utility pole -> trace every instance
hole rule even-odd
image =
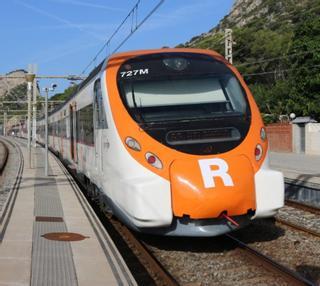
[[[27,83],[27,89],[28,107],[28,118],[27,125],[28,147],[28,156],[29,168],[31,168],[31,106],[32,88],[32,84],[34,80],[35,76],[35,75],[30,72],[25,76]]]
[[[35,77],[33,80],[33,122],[32,137],[32,141],[33,147],[36,147],[36,131],[37,127],[36,123],[37,111],[37,81]]]
[[[54,91],[57,86],[56,84],[52,84],[50,88],[47,87],[43,89],[45,92],[45,176],[48,176],[48,97],[49,91]]]
[[[227,61],[231,64],[233,63],[233,59],[232,50],[233,46],[232,33],[232,29],[225,29],[225,57]]]
[[[45,94],[46,92],[45,101],[45,176],[48,176],[48,98],[49,88],[45,88]]]

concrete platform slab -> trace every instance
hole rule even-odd
[[[0,258],[0,284],[7,285],[15,284],[22,285],[30,285],[30,267],[31,259],[16,259],[18,258],[10,259]]]
[[[32,245],[31,241],[14,241],[6,240],[1,244],[0,251],[0,259],[16,258],[21,259],[28,259],[31,257]]]
[[[320,156],[316,155],[309,155],[292,153],[288,153],[270,152],[270,163],[271,167],[282,172],[286,178],[299,181],[304,181],[309,183],[320,184]]]

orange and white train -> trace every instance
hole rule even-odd
[[[218,53],[206,50],[190,49],[160,49],[115,54],[100,64],[78,88],[77,92],[49,115],[49,147],[74,168],[84,181],[94,187],[95,193],[116,216],[135,231],[176,236],[214,236],[229,232],[245,225],[254,219],[273,216],[284,203],[284,185],[282,173],[269,169],[268,160],[268,143],[264,126],[259,111],[252,95],[239,72]],[[39,120],[37,140],[44,143],[44,120]]]

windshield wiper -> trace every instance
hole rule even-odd
[[[136,102],[135,94],[133,84],[131,86],[132,98],[135,110],[136,117],[140,117],[139,118],[142,122],[144,125],[148,125],[147,124],[142,114],[139,110]]]

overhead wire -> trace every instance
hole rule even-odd
[[[95,64],[100,54],[108,47],[110,47],[110,44],[112,40],[119,31],[124,25],[130,17],[132,17],[131,24],[131,30],[129,34],[125,38],[112,52],[111,54],[115,52],[120,49],[120,48],[138,29],[144,24],[146,20],[150,18],[153,13],[166,1],[164,0],[160,0],[156,6],[149,12],[145,18],[138,23],[138,10],[141,0],[138,0],[136,3],[126,16],[118,26],[107,40],[104,45],[100,48],[94,57],[84,69],[81,74],[82,75],[93,65],[91,64]],[[135,21],[134,19],[135,16]]]
[[[158,4],[148,13],[142,21],[138,24],[137,19],[138,19],[137,16],[138,11],[136,9],[136,24],[135,28],[132,28],[131,26],[131,33],[115,48],[112,53],[114,53],[119,50],[124,43],[132,36],[134,32],[140,28],[152,15],[164,2],[166,0],[160,0]]]

